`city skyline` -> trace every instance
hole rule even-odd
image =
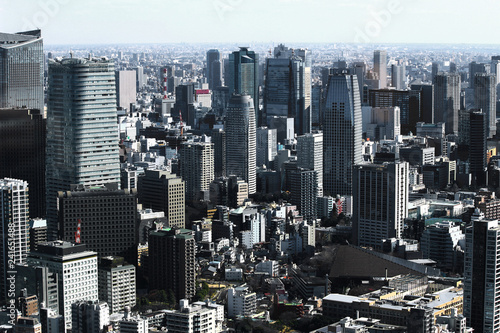
[[[480,44],[500,44],[500,39],[494,40],[489,34],[479,34],[483,29],[494,30],[500,28],[500,23],[493,18],[500,4],[490,0],[483,0],[474,3],[463,1],[458,2],[447,1],[433,2],[426,0],[414,3],[399,0],[355,1],[298,0],[250,1],[235,0],[185,1],[175,0],[171,1],[149,0],[146,7],[132,0],[124,1],[111,0],[104,3],[98,3],[100,11],[93,10],[96,0],[88,0],[85,6],[64,0],[45,0],[16,2],[0,0],[1,29],[12,33],[37,28],[42,29],[46,45],[152,43],[247,42],[277,42],[281,41],[323,43],[415,43]],[[256,20],[251,29],[227,29],[245,22]],[[273,29],[277,14],[288,18]],[[491,10],[480,12],[475,10],[481,3]],[[457,21],[468,21],[468,25],[456,26]],[[453,13],[449,8],[459,8],[462,10]],[[150,18],[153,11],[156,18]],[[163,20],[160,12],[165,12]],[[207,18],[209,23],[202,24]],[[484,21],[489,23],[485,28]]]

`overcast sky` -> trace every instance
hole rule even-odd
[[[0,0],[0,32],[13,32],[40,27],[46,44],[162,43],[225,42],[249,43],[254,42],[314,42],[417,43],[461,43],[500,44],[500,0],[279,0]]]

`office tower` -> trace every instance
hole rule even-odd
[[[439,63],[437,62],[432,62],[432,67],[431,78],[431,82],[434,82],[435,77],[439,71]]]
[[[408,178],[409,166],[407,162],[387,162],[383,164],[364,164],[355,166],[354,175],[353,198],[353,230],[354,238],[359,246],[371,247],[375,249],[381,249],[383,239],[392,238],[401,239],[404,226],[404,220],[408,214]]]
[[[383,50],[375,50],[374,53],[374,71],[377,75],[380,83],[378,87],[383,88],[387,87],[387,51]]]
[[[277,130],[277,140],[279,144],[284,144],[294,139],[295,135],[294,126],[294,119],[292,118],[274,116],[272,117],[268,117],[267,120],[268,124],[268,128]]]
[[[469,133],[470,137],[469,154],[470,173],[476,186],[481,186],[486,185],[487,151],[488,116],[479,110],[474,110],[469,113],[470,119],[469,123],[470,129]]]
[[[323,132],[316,132],[314,133],[310,133],[297,137],[297,166],[303,168],[313,170],[317,172],[317,183],[318,191],[317,196],[322,197],[323,195]]]
[[[251,51],[246,47],[240,47],[240,51],[235,51],[229,55],[229,63],[228,71],[226,71],[225,85],[229,87],[229,94],[249,95],[252,98],[254,106],[255,118],[257,122],[257,126],[265,126],[262,115],[259,110],[259,55],[253,51]]]
[[[457,73],[457,67],[456,63],[452,62],[450,62],[449,67],[449,72],[452,73]]]
[[[451,271],[456,271],[458,266],[460,268],[457,246],[460,246],[464,240],[465,236],[459,225],[455,225],[454,222],[448,221],[443,221],[427,227],[422,234],[421,241],[421,245],[422,257],[431,259],[437,262],[437,266]]]
[[[360,94],[360,97],[362,104],[365,99],[363,95],[364,88],[363,90],[363,88],[365,84],[365,79],[367,70],[367,66],[365,62],[364,61],[362,62],[354,62],[352,65],[351,69],[351,73],[355,74],[357,77],[359,90]]]
[[[30,251],[35,251],[40,243],[43,243],[47,241],[47,221],[43,219],[30,219],[29,224],[29,247]]]
[[[371,107],[378,107],[382,108],[393,107],[400,107],[400,121],[402,134],[409,134],[410,132],[414,133],[415,129],[416,123],[422,121],[421,90],[404,90],[382,89],[370,89],[368,93],[368,102]]]
[[[14,34],[0,33],[0,79],[0,108],[21,108],[44,110],[44,65],[43,42],[40,30],[33,30]]]
[[[224,116],[226,111],[227,106],[230,98],[229,88],[226,86],[220,86],[212,90],[212,109],[215,114],[220,117]]]
[[[212,49],[207,52],[206,78],[208,79],[209,89],[213,90],[218,87],[222,86],[222,67],[219,50],[215,49]]]
[[[397,136],[399,136],[401,132],[400,117],[400,111],[399,107],[387,107],[383,108],[377,107],[373,107],[371,110],[370,121],[367,126],[366,137],[378,141],[387,139],[390,140],[395,140]]]
[[[69,191],[71,184],[89,185],[93,186],[120,182],[120,172],[118,138],[118,132],[114,67],[113,62],[103,59],[66,58],[61,60],[49,60],[49,77],[47,127],[47,168],[46,172],[48,239],[53,241],[57,236],[57,191]]]
[[[334,196],[338,194],[343,195],[352,195],[352,176],[353,166],[362,162],[362,126],[360,98],[356,76],[340,71],[329,77],[325,107],[325,118],[323,130],[324,160],[323,170],[324,174],[323,185],[324,192],[330,195]]]
[[[406,89],[405,76],[405,66],[403,65],[392,65],[391,68],[391,85],[397,89],[400,90]]]
[[[147,83],[147,75],[144,74],[144,69],[142,66],[138,66],[134,69],[136,73],[136,91],[138,91],[142,90]]]
[[[312,86],[311,99],[311,129],[319,129],[322,123],[323,123],[322,118],[322,94],[323,96],[322,84],[316,83]]]
[[[460,75],[453,73],[439,72],[436,76],[434,82],[434,123],[443,122],[446,126],[446,134],[453,134],[458,132],[458,112],[460,108],[460,100],[461,82]]]
[[[160,290],[164,290],[168,293],[173,292],[177,301],[184,299],[190,299],[194,296],[196,287],[195,282],[196,273],[195,266],[195,241],[191,230],[183,229],[166,229],[152,232],[149,237],[149,288],[152,290],[156,289]]]
[[[181,114],[183,122],[189,126],[194,126],[195,122],[195,118],[194,99],[195,97],[194,92],[194,88],[193,84],[185,84],[175,87],[175,101],[174,108],[172,116],[178,120]]]
[[[21,109],[0,109],[0,178],[5,177],[20,179],[27,181],[30,188],[30,217],[45,217],[45,177],[46,123],[42,115],[39,110]]]
[[[130,70],[121,70],[115,72],[116,92],[117,102],[117,106],[127,110],[130,109],[130,104],[136,103],[137,86],[136,81],[136,71]]]
[[[413,90],[420,91],[421,118],[424,123],[430,124],[434,122],[434,85],[430,84],[424,85],[426,84],[412,84],[410,89]]]
[[[266,72],[264,102],[264,109],[266,117],[265,121],[267,125],[267,117],[276,116],[281,116],[294,118],[294,124],[295,132],[300,135],[311,132],[311,97],[312,92],[311,79],[311,58],[310,51],[303,49],[295,50],[289,49],[283,45],[279,45],[274,52],[274,58],[266,58]]]
[[[500,330],[500,306],[497,301],[499,291],[500,279],[495,263],[499,260],[500,252],[497,245],[500,241],[500,227],[497,220],[488,220],[476,219],[472,221],[472,225],[466,228],[466,246],[464,260],[464,314],[467,319],[467,326],[472,327],[476,333],[496,332]]]
[[[261,127],[257,129],[256,136],[256,142],[257,146],[256,155],[257,166],[259,167],[266,166],[266,168],[272,168],[273,163],[274,159],[277,154],[277,129],[270,129],[266,127]]]
[[[0,290],[1,299],[7,299],[10,290],[8,277],[15,273],[8,273],[14,271],[15,264],[24,264],[29,250],[29,192],[28,183],[22,180],[6,178],[0,180],[0,211],[2,234],[0,252],[1,269]]]
[[[492,56],[491,59],[491,73],[496,75],[497,82],[496,82],[497,84],[500,83],[500,65],[499,67],[500,61],[500,56]]]
[[[289,173],[291,198],[290,202],[294,205],[296,205],[300,213],[306,221],[315,221],[317,214],[318,181],[318,171],[306,169],[305,168],[297,167],[295,169],[289,170]]]
[[[227,316],[230,318],[235,318],[239,316],[246,317],[253,315],[256,311],[256,293],[251,291],[248,286],[245,284],[238,287],[232,288],[229,289],[227,295],[228,312]]]
[[[212,131],[211,141],[214,145],[214,176],[215,178],[224,176],[226,173],[225,161],[226,157],[226,135],[224,130],[219,128],[214,128]]]
[[[487,137],[491,138],[495,135],[497,130],[496,121],[496,110],[497,90],[496,75],[488,73],[477,73],[474,78],[474,94],[475,108],[480,109],[485,113],[488,122],[488,126]]]
[[[247,95],[232,95],[227,109],[225,126],[226,132],[226,174],[229,176],[235,175],[241,178],[248,183],[250,195],[256,192],[256,131],[254,102],[251,96]]]
[[[208,198],[209,187],[214,178],[214,144],[209,142],[186,142],[181,144],[180,159],[180,163],[181,177],[185,183],[185,187],[186,191],[185,198],[188,201],[204,200]]]
[[[109,307],[110,313],[117,313],[124,310],[126,306],[133,307],[136,305],[136,271],[134,266],[126,263],[122,257],[103,257],[98,267],[99,300],[107,302]]]
[[[184,228],[185,224],[185,182],[179,177],[166,171],[152,170],[146,170],[145,175],[139,178],[139,185],[138,189],[139,197],[139,202],[146,208],[150,208],[159,211],[163,211],[168,220],[169,227]]]
[[[123,256],[130,262],[135,264],[137,256],[136,249],[137,242],[136,238],[137,210],[137,191],[117,190],[108,183],[107,187],[76,187],[66,192],[60,191],[58,195],[59,239],[71,242],[75,241],[76,233],[80,224],[80,242],[86,245],[88,250],[97,252],[99,256]]]
[[[102,332],[104,328],[110,324],[110,315],[108,303],[101,301],[78,301],[72,304],[72,333],[98,333]]]
[[[27,260],[28,265],[32,267],[36,266],[47,267],[50,273],[54,273],[57,277],[58,285],[58,292],[60,300],[58,309],[53,309],[64,317],[66,328],[71,329],[72,319],[71,305],[78,301],[98,301],[97,253],[91,251],[87,251],[85,244],[76,244],[60,241],[56,241],[38,245],[38,250],[29,254]]]
[[[474,79],[477,73],[490,73],[490,64],[484,63],[478,63],[474,61],[469,64],[469,88],[474,89],[475,89],[475,84]]]

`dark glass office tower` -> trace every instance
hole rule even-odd
[[[207,52],[206,77],[208,78],[209,89],[213,90],[218,87],[222,86],[222,67],[220,59],[220,52],[216,49],[212,49]]]
[[[488,128],[487,134],[488,138],[492,138],[496,133],[497,129],[496,120],[496,111],[497,89],[496,91],[497,82],[496,75],[488,73],[477,73],[474,78],[474,94],[475,108],[480,109],[485,113],[487,118]]]
[[[0,109],[0,178],[6,177],[24,180],[28,182],[30,191],[30,217],[45,217],[45,171],[46,123],[39,110],[19,109]]]
[[[43,87],[44,65],[43,42],[40,30],[36,30],[17,33],[16,34],[0,33],[0,108],[10,108],[21,107],[42,110],[44,109],[44,94]]]
[[[329,76],[325,107],[323,134],[324,138],[323,142],[324,152],[324,176],[323,180],[325,193],[332,196],[338,195],[352,195],[352,186],[353,166],[362,162],[362,121],[360,97],[356,75],[349,74],[344,70],[340,70]]]
[[[458,112],[460,108],[461,79],[459,74],[453,73],[440,72],[435,76],[434,83],[434,123],[443,122],[446,124],[446,134],[454,134],[458,132]]]
[[[265,126],[263,117],[259,111],[259,56],[254,51],[250,51],[248,47],[240,47],[240,51],[235,51],[229,55],[229,66],[225,84],[229,87],[229,94],[246,94],[251,96],[255,109],[258,127]]]

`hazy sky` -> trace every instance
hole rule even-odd
[[[0,32],[15,32],[26,29],[40,28],[46,44],[132,43],[227,42],[247,43],[252,42],[316,42],[415,43],[463,43],[500,44],[500,21],[497,16],[500,11],[500,0],[292,0],[0,0]]]

